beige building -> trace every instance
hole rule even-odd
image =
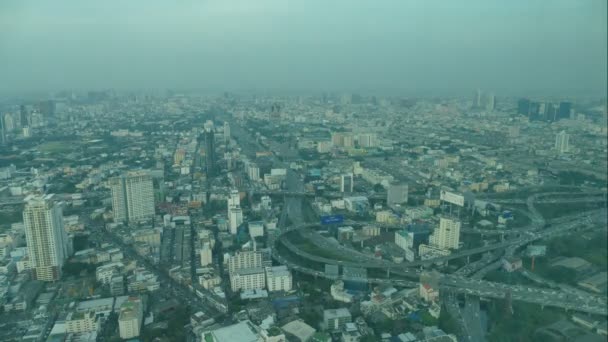
[[[89,311],[87,312],[76,312],[68,314],[65,321],[67,333],[82,333],[87,332],[96,331],[100,328],[100,323],[94,311]]]
[[[125,339],[133,338],[139,336],[143,318],[143,307],[141,301],[138,297],[131,297],[121,305],[118,321],[119,325],[119,334],[120,338]]]
[[[455,218],[445,217],[441,217],[439,227],[434,230],[433,234],[429,238],[429,244],[438,247],[442,249],[459,249],[461,222]]]
[[[153,185],[151,176],[145,171],[130,172],[124,175],[110,179],[109,184],[112,194],[112,205],[115,222],[133,222],[142,221],[153,217],[155,213]]]
[[[53,195],[46,195],[44,196],[31,196],[26,199],[26,204],[23,213],[23,217],[30,264],[33,271],[33,275],[34,279],[44,281],[55,281],[60,279],[63,265],[68,256],[68,242],[67,235],[64,229],[63,222],[62,211],[60,207],[53,199]]]

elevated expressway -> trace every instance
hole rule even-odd
[[[606,214],[601,209],[564,217],[553,221],[554,225],[550,228],[541,231],[523,232],[521,237],[512,239],[499,243],[463,251],[444,257],[396,264],[389,261],[372,259],[352,261],[348,260],[337,260],[314,255],[301,250],[288,240],[284,235],[290,232],[318,227],[318,224],[306,224],[291,226],[281,230],[276,241],[297,257],[323,264],[328,264],[386,270],[409,278],[417,278],[421,272],[417,267],[427,266],[470,255],[496,250],[505,249],[511,254],[518,248],[537,240],[570,232],[576,229],[590,229],[596,226],[594,217],[599,217]],[[602,315],[608,315],[607,297],[581,293],[568,293],[559,290],[529,287],[518,285],[511,285],[486,281],[477,276],[468,279],[463,275],[452,275],[442,274],[440,280],[441,288],[451,292],[486,298],[504,299],[508,292],[512,299],[537,304],[543,306],[551,306],[570,310]],[[328,275],[321,271],[298,264],[281,254],[278,249],[274,247],[273,258],[280,263],[284,264],[297,271],[319,277],[333,279],[352,280],[341,276],[334,276]],[[386,278],[367,278],[368,283],[381,284],[391,284],[395,286],[412,287],[418,286],[418,281]],[[496,265],[490,264],[488,268],[492,268]],[[476,274],[483,274],[483,269]]]

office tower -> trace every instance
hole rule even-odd
[[[237,205],[229,210],[229,226],[230,232],[232,235],[236,235],[238,227],[243,223],[243,216],[242,209]]]
[[[63,265],[68,256],[68,239],[63,224],[63,219],[61,207],[53,200],[53,195],[47,195],[43,196],[31,196],[26,199],[26,203],[23,214],[27,245],[31,267],[33,271],[33,278],[42,281],[55,281],[60,279]]]
[[[206,169],[207,177],[213,177],[215,174],[215,170],[216,166],[215,164],[216,160],[215,155],[215,140],[214,133],[213,129],[207,129],[206,127],[204,134],[205,145]]]
[[[397,182],[393,182],[389,184],[387,195],[387,204],[390,205],[407,203],[408,197],[408,184],[402,184]]]
[[[545,121],[556,121],[558,120],[556,116],[557,112],[555,105],[551,103],[547,103],[545,106],[543,115]]]
[[[139,336],[143,318],[143,306],[140,299],[137,297],[129,297],[120,307],[120,311],[118,319],[119,327],[119,336],[123,339],[130,339]]]
[[[201,250],[200,255],[201,266],[206,266],[211,264],[212,262],[212,250],[211,246],[209,242],[205,242]]]
[[[556,136],[555,147],[555,151],[556,149],[557,153],[561,154],[565,153],[569,151],[569,135],[564,131],[560,131]]]
[[[21,105],[20,108],[20,121],[21,127],[25,127],[29,126],[29,120],[26,106],[25,105]]]
[[[572,103],[570,102],[560,102],[559,107],[557,118],[557,120],[565,119],[569,119],[570,118],[570,114],[572,107]]]
[[[4,122],[4,116],[0,114],[0,144],[5,145],[7,141],[6,140],[6,132]]]
[[[133,222],[142,221],[153,217],[155,213],[153,185],[151,176],[146,171],[134,171],[121,176],[110,179],[109,184],[112,194],[112,204],[115,222]]]
[[[230,127],[229,123],[228,122],[224,122],[224,126],[223,133],[225,143],[229,143],[231,134]]]
[[[434,246],[444,249],[457,249],[459,246],[459,240],[460,234],[461,222],[455,218],[447,217],[440,217],[440,222],[439,227],[435,229],[435,230],[429,239],[429,243]]]
[[[353,175],[354,174],[350,173],[349,174],[345,174],[341,175],[340,191],[343,193],[346,192],[353,192],[354,190],[354,180]]]
[[[496,105],[495,96],[492,92],[484,96],[484,101],[483,105],[486,111],[492,111],[494,110]]]
[[[482,93],[481,89],[477,89],[477,90],[474,97],[472,107],[475,108],[481,108],[482,106]]]
[[[525,115],[523,116],[528,116],[529,114],[530,104],[530,100],[528,99],[523,98],[519,100],[518,101],[518,114]]]

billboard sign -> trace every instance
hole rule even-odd
[[[441,190],[440,195],[440,200],[446,202],[463,207],[464,207],[464,196],[459,194],[453,193],[445,190]]]
[[[325,216],[321,216],[321,223],[322,225],[335,224],[343,223],[344,221],[344,219],[343,215],[327,215]]]

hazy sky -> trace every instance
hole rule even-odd
[[[606,0],[393,0],[303,0],[299,1],[277,0],[99,0],[57,0],[49,1],[1,0],[0,5],[0,93],[39,90],[121,88],[208,88],[221,90],[266,89],[359,91],[390,90],[405,93],[470,93],[477,88],[492,90],[499,94],[606,94],[607,57]]]

